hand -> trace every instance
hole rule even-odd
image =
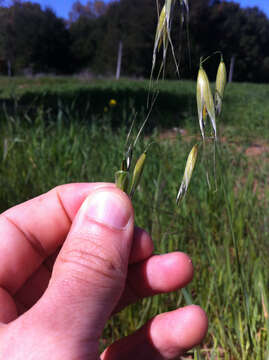
[[[134,215],[130,199],[112,184],[71,184],[58,187],[43,195],[12,208],[0,215],[0,358],[7,360],[74,360],[99,360],[98,343],[105,325],[111,314],[136,301],[140,298],[178,289],[184,286],[193,278],[193,267],[187,255],[177,252],[164,255],[152,255],[153,247],[152,240],[146,232],[138,228],[134,228]],[[101,356],[102,360],[141,359],[173,359],[202,341],[207,331],[207,319],[202,309],[194,305],[156,316],[135,333],[111,345]]]

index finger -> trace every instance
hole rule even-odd
[[[14,294],[21,287],[31,274],[35,272],[45,258],[54,253],[63,243],[69,231],[72,221],[85,198],[93,191],[99,187],[113,187],[113,184],[105,183],[74,183],[57,187],[46,193],[26,202],[16,206],[6,211],[0,215],[0,286],[7,290],[9,293]]]

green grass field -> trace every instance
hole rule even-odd
[[[176,194],[184,171],[186,158],[193,144],[199,141],[199,129],[195,104],[195,82],[164,82],[160,86],[160,102],[157,112],[153,112],[149,122],[153,122],[143,139],[138,143],[134,156],[139,156],[149,142],[153,142],[150,148],[143,178],[133,201],[136,214],[136,223],[151,233],[154,240],[156,253],[179,250],[187,252],[192,258],[196,270],[194,280],[185,290],[144,300],[139,304],[131,306],[113,318],[105,330],[102,346],[137,329],[145,321],[159,312],[168,311],[191,302],[201,305],[207,312],[209,319],[209,330],[207,338],[201,347],[190,353],[190,359],[246,359],[269,360],[269,186],[269,104],[268,100],[269,85],[233,84],[227,86],[223,113],[218,125],[220,136],[220,151],[216,159],[216,172],[215,179],[212,172],[212,189],[207,188],[205,158],[212,164],[213,151],[203,156],[201,151],[187,196],[178,209],[175,203]],[[2,211],[13,205],[31,198],[62,183],[89,181],[114,181],[114,173],[120,166],[126,136],[136,101],[135,97],[121,104],[121,96],[126,88],[135,88],[140,101],[146,103],[147,83],[124,81],[115,83],[103,81],[85,85],[74,79],[51,80],[44,81],[43,86],[59,92],[69,86],[72,91],[80,86],[105,87],[107,99],[98,99],[106,107],[110,95],[117,100],[117,105],[102,112],[92,112],[90,108],[82,114],[76,104],[65,104],[54,109],[39,105],[34,113],[25,113],[21,110],[16,111],[16,103],[12,112],[8,112],[4,106],[0,111],[0,186],[0,207]],[[29,86],[34,93],[34,85],[22,79],[15,79],[12,85],[7,79],[0,78],[0,97],[7,99],[23,85]],[[136,123],[143,122],[144,111],[142,106],[138,113]],[[170,112],[165,101],[170,93],[173,103]],[[110,125],[116,114],[118,127]],[[168,116],[160,124],[156,121],[163,116]],[[240,264],[236,258],[238,249]],[[177,125],[177,130],[168,128]]]

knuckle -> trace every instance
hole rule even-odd
[[[79,281],[94,283],[98,283],[98,287],[104,285],[111,281],[122,280],[125,276],[125,267],[119,251],[116,247],[111,247],[107,249],[96,241],[87,239],[87,242],[79,237],[77,247],[75,242],[72,247],[63,251],[59,260],[67,265],[69,274],[74,278]]]

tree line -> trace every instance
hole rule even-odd
[[[67,20],[57,17],[53,10],[49,8],[42,9],[39,4],[17,0],[13,0],[10,6],[5,6],[0,2],[0,73],[13,75],[29,73],[44,73],[69,74],[87,71],[91,74],[113,76],[116,71],[119,44],[122,45],[121,75],[139,78],[149,77],[152,59],[152,52],[157,22],[156,0],[120,0],[107,3],[101,0],[88,1],[85,6],[78,1],[73,4]],[[238,81],[269,82],[269,20],[263,12],[256,7],[242,9],[238,3],[219,0],[191,0],[189,21],[182,22],[178,8],[174,9],[174,18],[172,37],[174,39],[176,55],[180,65],[182,78],[192,78],[196,77],[200,56],[206,57],[217,51],[222,52],[228,66],[234,59],[234,80]],[[175,68],[170,54],[166,68],[166,77],[176,78]],[[209,75],[214,76],[218,59],[213,56],[206,67]]]

